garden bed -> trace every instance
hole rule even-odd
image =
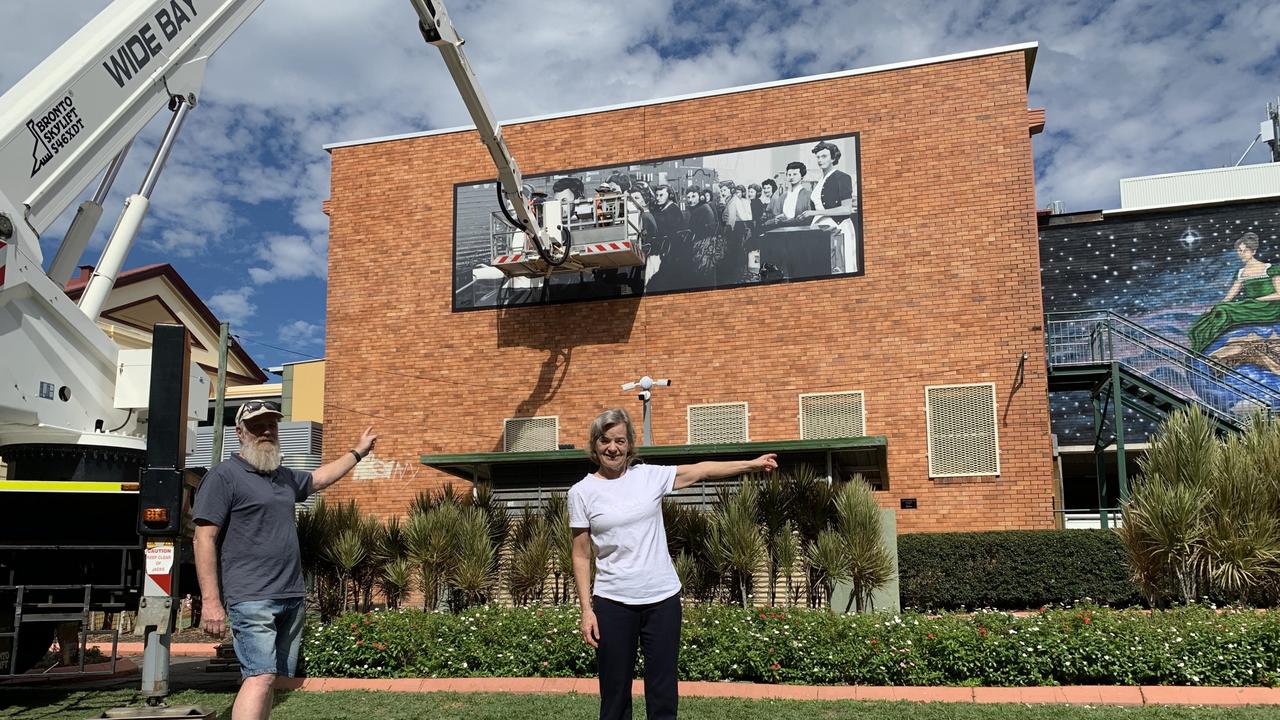
[[[1174,685],[1275,686],[1280,683],[1280,615],[1273,611],[1220,611],[1202,606],[1152,612],[1085,607],[1046,610],[1022,618],[996,611],[962,615],[841,615],[802,609],[752,610],[721,606],[686,606],[679,669],[681,679],[811,684],[1001,686],[1086,685]],[[587,677],[595,674],[594,652],[580,640],[577,608],[566,606],[506,609],[488,606],[453,614],[407,610],[345,615],[331,624],[310,628],[303,649],[305,673],[317,677]]]

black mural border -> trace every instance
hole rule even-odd
[[[457,307],[458,195],[460,188],[498,181],[496,177],[458,181],[453,184],[451,239],[450,289],[451,313],[485,312],[581,303],[627,301],[634,302],[644,298],[687,293],[792,284],[865,276],[865,238],[863,230],[864,213],[862,156],[863,151],[862,130],[843,134],[828,134],[706,151],[701,154],[676,154],[630,161],[619,161],[569,169],[561,169],[525,176],[529,178],[542,178],[554,175],[564,175],[648,163],[656,163],[693,157],[744,152],[828,140],[855,139],[856,146],[855,161],[858,204],[855,225],[858,235],[858,272],[822,275],[803,278],[750,283],[745,282],[722,286],[704,286],[643,293],[634,296],[589,298],[569,298],[512,305],[497,305],[490,307],[471,307],[461,308]]]

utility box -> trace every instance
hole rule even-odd
[[[876,612],[900,613],[901,609],[898,570],[898,551],[896,521],[897,510],[881,508],[882,539],[892,558],[893,574],[891,580],[872,594],[872,609]],[[832,599],[831,608],[837,612],[844,612],[847,606],[850,613],[855,611],[853,605],[849,603],[851,587],[847,582],[836,583]]]

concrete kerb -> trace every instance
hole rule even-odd
[[[680,694],[685,697],[815,700],[869,700],[894,701],[1094,705],[1218,705],[1223,706],[1280,705],[1280,688],[1248,687],[1132,686],[989,687],[833,686],[777,685],[736,682],[687,682],[680,682]],[[387,679],[326,678],[282,678],[277,681],[277,688],[308,692],[325,692],[353,690],[388,692],[483,692],[488,693],[599,694],[596,678],[553,678],[531,677],[499,678],[475,677],[471,678],[409,678]],[[216,645],[208,643],[174,643],[170,655],[177,657],[215,657]],[[117,652],[122,664],[143,654],[142,643],[118,643]],[[111,650],[110,644],[90,644],[106,654]],[[637,679],[632,692],[643,695],[643,683]]]

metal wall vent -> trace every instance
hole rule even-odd
[[[688,443],[693,444],[748,442],[749,437],[748,432],[748,407],[746,402],[736,403],[700,404],[688,406],[687,413]]]
[[[537,416],[535,417],[510,418],[504,419],[504,452],[521,452],[555,450],[559,447],[558,416]]]
[[[996,410],[996,395],[994,383],[977,384],[934,386],[926,387],[926,403],[929,471],[930,477],[954,477],[1000,474]]]
[[[803,394],[799,396],[800,414],[800,439],[816,439],[861,437],[865,435],[865,416],[864,395],[862,391],[843,391],[826,393]]]

